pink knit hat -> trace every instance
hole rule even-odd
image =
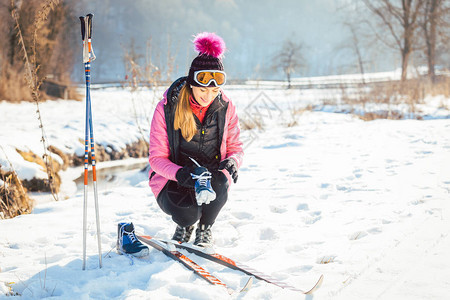
[[[195,86],[199,86],[194,80],[194,72],[204,70],[215,70],[224,71],[224,67],[222,61],[223,55],[226,49],[225,43],[222,38],[214,33],[203,32],[196,35],[193,42],[195,50],[199,52],[198,56],[192,61],[187,80],[188,84]],[[213,82],[210,84],[214,86]]]

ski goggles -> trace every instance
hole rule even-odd
[[[214,70],[202,70],[194,72],[194,81],[201,86],[206,87],[208,87],[213,81],[215,85],[217,87],[224,85],[226,81],[226,73],[222,71]]]

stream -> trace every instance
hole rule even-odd
[[[133,159],[133,161],[126,161],[122,164],[118,163],[105,163],[97,165],[97,185],[99,191],[108,189],[112,187],[127,185],[133,186],[147,179],[148,179],[148,172],[146,168],[148,164],[148,158],[142,159]],[[80,176],[74,180],[76,187],[77,193],[84,191],[84,170],[83,168]],[[89,165],[88,178],[88,184],[90,190],[92,186],[92,169]]]

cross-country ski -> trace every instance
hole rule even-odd
[[[163,253],[167,256],[180,263],[203,279],[210,283],[210,284],[220,286],[226,288],[226,289],[230,295],[236,292],[242,292],[246,291],[251,287],[252,281],[252,277],[250,277],[245,285],[239,290],[234,290],[229,287],[219,279],[212,275],[206,270],[195,262],[178,251],[176,249],[172,244],[168,244],[152,238],[148,236],[138,236],[139,240],[146,244]]]
[[[230,268],[236,270],[240,271],[248,275],[275,285],[284,289],[287,289],[305,294],[313,294],[321,285],[325,276],[321,275],[315,283],[310,289],[303,290],[289,285],[259,271],[253,269],[239,262],[237,262],[232,259],[217,253],[209,251],[203,251],[201,248],[191,244],[186,243],[182,243],[176,242],[172,240],[163,240],[164,243],[173,245],[177,248],[184,249],[199,256],[222,265]],[[144,242],[155,239],[148,236],[140,236],[139,239]],[[156,239],[157,242],[161,240]]]

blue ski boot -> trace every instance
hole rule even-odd
[[[133,223],[118,223],[118,237],[116,247],[119,254],[128,254],[137,257],[142,257],[148,255],[149,251],[148,247],[141,243],[137,238],[135,234],[135,231]]]
[[[216,194],[211,185],[211,173],[204,167],[197,167],[191,175],[195,182],[195,191],[197,203],[200,207],[203,204],[208,204],[212,201],[216,199]]]

